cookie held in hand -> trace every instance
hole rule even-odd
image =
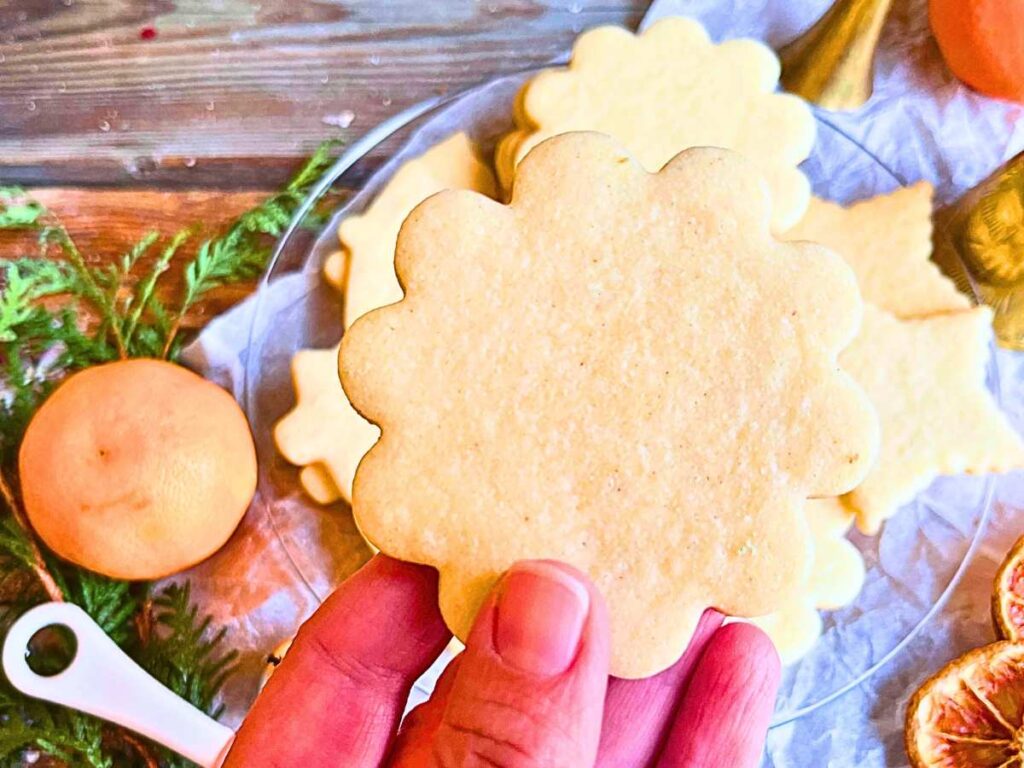
[[[879,441],[876,416],[864,393],[838,368],[837,355],[858,331],[862,308],[854,276],[840,257],[818,246],[777,242],[771,235],[768,189],[754,166],[727,150],[695,149],[683,153],[657,174],[648,174],[617,142],[595,133],[557,136],[534,149],[521,165],[512,202],[506,206],[471,192],[441,192],[413,210],[399,237],[395,266],[406,298],[358,319],[343,339],[340,360],[344,389],[358,410],[382,429],[382,437],[359,465],[352,494],[356,520],[366,536],[390,556],[435,565],[441,572],[440,605],[448,625],[463,639],[482,600],[505,569],[521,558],[554,558],[583,569],[603,591],[611,613],[614,675],[640,678],[664,669],[680,656],[707,605],[741,617],[771,613],[804,587],[811,548],[804,499],[846,492],[864,478]]]
[[[854,520],[854,514],[843,505],[839,498],[809,499],[804,512],[812,534],[814,553],[810,574],[803,591],[779,611],[751,620],[767,633],[774,643],[784,666],[794,663],[810,651],[822,633],[823,623],[818,610],[834,610],[851,604],[856,598],[865,580],[865,567],[863,558],[858,548],[845,537]]]
[[[325,278],[345,293],[344,324],[346,328],[364,313],[400,299],[402,294],[394,273],[394,248],[401,224],[415,206],[433,194],[446,189],[470,189],[492,197],[496,193],[493,173],[479,157],[475,146],[465,133],[457,133],[402,164],[364,212],[344,218],[339,227],[339,239],[344,251],[332,255],[324,265]]]

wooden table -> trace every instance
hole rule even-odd
[[[0,184],[22,184],[63,219],[84,252],[95,262],[116,258],[145,231],[171,232],[200,221],[211,231],[284,182],[298,163],[326,137],[352,141],[384,118],[424,98],[547,61],[568,48],[579,30],[606,22],[636,26],[648,0],[360,0],[139,2],[102,0],[17,0],[0,5]],[[240,299],[248,287],[223,290],[190,318],[193,325]],[[0,257],[32,253],[31,239],[0,234]]]

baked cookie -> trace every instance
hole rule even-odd
[[[845,503],[857,513],[857,526],[867,534],[877,533],[882,523],[941,474],[1001,472],[1024,467],[1024,447],[1018,434],[1011,428],[986,387],[986,367],[990,349],[992,312],[986,307],[914,320],[902,320],[870,305],[866,307],[863,327],[852,345],[840,356],[841,364],[865,390],[878,410],[882,439],[878,460],[862,483],[845,497]]]
[[[329,471],[325,465],[319,462],[315,462],[302,468],[299,473],[300,484],[309,497],[321,505],[328,505],[342,498],[341,492],[337,487]],[[350,498],[350,487],[346,494],[346,498]]]
[[[854,514],[844,506],[839,498],[809,500],[806,505],[806,518],[812,534],[814,553],[809,577],[803,593],[782,609],[771,614],[750,620],[770,635],[784,665],[792,664],[811,650],[821,633],[822,623],[819,610],[834,610],[852,603],[863,585],[865,574],[863,558],[855,546],[844,537],[854,521]]]
[[[351,406],[342,389],[338,375],[338,351],[337,347],[331,349],[298,351],[292,359],[292,373],[297,402],[295,408],[277,423],[274,432],[275,441],[283,457],[291,463],[305,467],[299,478],[311,498],[321,503],[329,503],[340,498],[350,499],[352,483],[357,464],[379,435],[379,430],[360,416]]]
[[[323,273],[325,280],[337,290],[344,294],[349,257],[344,249],[340,249],[331,253],[324,262]]]
[[[493,196],[496,190],[493,176],[466,135],[458,132],[400,167],[363,214],[345,218],[338,229],[342,248],[329,256],[324,265],[324,278],[345,295],[343,324],[347,327],[364,312],[398,300],[403,294],[394,273],[394,245],[402,222],[415,205],[436,192],[449,188],[467,188]],[[317,457],[300,472],[299,481],[310,497],[324,505],[342,498],[349,502],[355,466],[376,439],[378,432],[351,408],[337,379],[336,350],[305,350],[297,354],[292,373],[297,387],[297,405],[276,428],[275,434],[281,454],[294,464],[308,464],[302,457]],[[298,390],[301,378],[306,396]]]
[[[439,568],[441,612],[457,636],[465,638],[479,605],[504,570],[521,558],[556,558],[588,572],[606,596],[611,612],[614,675],[640,678],[665,668],[679,657],[707,605],[741,617],[774,611],[804,589],[811,550],[804,499],[839,494],[857,485],[875,458],[878,420],[864,393],[838,368],[837,356],[858,330],[862,307],[854,275],[841,258],[820,246],[777,242],[769,233],[770,195],[755,167],[735,152],[704,148],[685,151],[657,174],[649,174],[620,144],[596,133],[557,136],[534,149],[522,164],[509,206],[470,192],[441,192],[416,208],[402,227],[395,263],[406,298],[358,319],[342,340],[341,379],[354,405],[383,432],[358,469],[353,494],[354,514],[363,533],[387,554]]]
[[[344,252],[348,255],[347,268],[339,268],[338,263],[345,257],[338,253],[336,262],[329,259],[325,265],[325,277],[337,286],[339,274],[344,278],[344,324],[346,328],[365,312],[400,300],[402,293],[394,272],[394,249],[400,227],[409,213],[416,205],[432,195],[446,189],[470,189],[492,197],[497,193],[493,173],[478,155],[476,149],[465,133],[457,133],[401,166],[363,213],[345,218],[339,226],[339,238]]]
[[[789,240],[806,240],[825,245],[844,257],[856,273],[862,295],[866,301],[900,317],[915,317],[970,308],[971,303],[930,259],[932,251],[932,186],[925,181],[890,193],[864,200],[847,207],[813,197],[803,220],[784,236]]]
[[[638,35],[614,26],[590,30],[577,39],[568,68],[547,70],[531,79],[520,93],[515,110],[517,128],[499,142],[494,160],[500,180],[509,191],[515,167],[532,148],[551,136],[571,131],[596,131],[610,135],[624,144],[649,172],[656,172],[683,149],[700,146],[722,147],[738,151],[755,163],[768,181],[773,197],[772,219],[774,231],[781,232],[794,225],[804,213],[810,196],[809,182],[796,167],[809,156],[815,140],[815,122],[809,107],[797,96],[776,92],[780,69],[776,55],[763,44],[745,38],[713,45],[701,24],[691,19],[669,16]]]

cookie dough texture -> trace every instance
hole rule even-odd
[[[809,182],[796,167],[809,156],[815,140],[815,122],[809,107],[796,96],[776,92],[780,70],[777,56],[763,44],[749,39],[731,40],[715,45],[697,20],[669,16],[638,35],[617,27],[602,27],[584,33],[576,41],[568,67],[543,71],[523,87],[515,108],[517,128],[500,141],[494,158],[500,181],[510,190],[516,167],[533,147],[554,135],[572,131],[596,131],[612,136],[625,145],[648,171],[656,172],[682,150],[699,146],[721,147],[738,151],[758,166],[771,188],[773,200],[772,223],[778,233],[794,225],[803,215],[810,197]]]
[[[789,240],[807,240],[822,244],[840,254],[855,271],[864,300],[900,317],[914,317],[968,309],[971,303],[930,259],[932,252],[932,186],[926,182],[919,183],[846,206],[814,198],[802,220],[784,236]]]
[[[841,365],[860,383],[878,410],[881,429],[881,448],[877,462],[864,480],[844,500],[857,514],[857,526],[867,534],[877,533],[882,523],[940,475],[948,474],[1001,472],[1024,467],[1024,447],[1018,434],[1010,426],[986,386],[986,369],[990,349],[992,312],[986,307],[914,320],[901,320],[877,308],[867,306],[861,332],[841,357]]]
[[[652,176],[620,144],[598,134],[578,133],[555,137],[534,149],[522,165],[508,207],[471,192],[444,192],[417,206],[402,228],[395,264],[406,298],[357,320],[341,344],[341,381],[356,408],[382,429],[382,437],[360,464],[353,491],[356,520],[366,536],[389,555],[439,567],[441,612],[458,637],[465,638],[480,603],[503,571],[520,558],[556,558],[573,564],[592,576],[610,604],[614,675],[639,678],[666,668],[682,653],[704,608],[710,605],[740,617],[768,614],[803,589],[812,553],[804,499],[841,494],[859,483],[873,460],[878,438],[875,413],[863,392],[837,366],[837,354],[857,333],[862,307],[854,276],[838,256],[816,245],[779,243],[771,237],[769,191],[755,168],[736,153],[715,149],[690,149]]]

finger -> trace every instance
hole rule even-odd
[[[576,768],[592,765],[596,757],[609,664],[609,631],[605,605],[599,593],[581,573],[569,567],[546,560],[517,563],[503,578],[480,611],[463,654],[440,723],[433,736],[432,765],[499,768]]]
[[[441,674],[429,699],[411,710],[403,721],[388,762],[388,766],[428,766],[432,764],[433,739],[443,720],[444,712],[462,659],[461,655],[451,661]]]
[[[301,629],[291,649],[259,697],[242,726],[226,763],[226,768],[252,768],[262,766],[353,766],[377,766],[386,754],[414,680],[433,662],[450,637],[437,610],[437,575],[433,569],[399,562],[379,554],[347,581],[325,603]]]
[[[710,609],[703,614],[688,648],[676,664],[658,675],[641,680],[609,679],[597,763],[598,768],[624,768],[652,765],[664,742],[675,712],[695,666],[708,641],[721,625],[724,618],[720,613]],[[457,657],[441,676],[430,699],[410,712],[403,723],[393,757],[395,764],[426,765],[434,734],[440,725],[459,659]],[[419,762],[411,761],[412,756],[418,756]]]
[[[628,680],[613,678],[609,681],[597,764],[598,768],[628,768],[652,765],[663,746],[675,713],[696,665],[708,642],[722,624],[723,615],[710,609],[703,614],[686,652],[672,667],[652,677],[639,680]]]
[[[760,760],[780,678],[780,662],[774,647],[766,635],[753,625],[737,623],[722,627],[710,640],[695,670],[676,717],[658,766],[662,768],[717,768],[724,765],[733,768],[755,768]]]

